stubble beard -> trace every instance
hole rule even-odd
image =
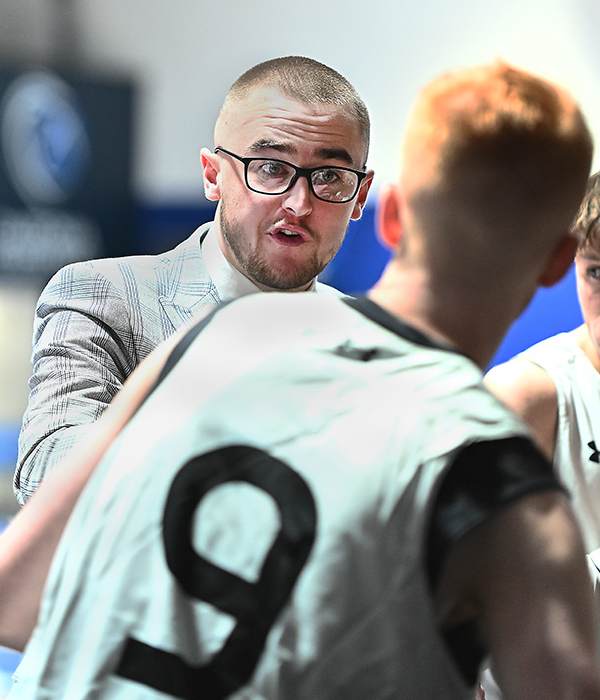
[[[326,264],[321,264],[315,252],[306,260],[295,265],[289,264],[284,269],[276,268],[261,256],[258,251],[250,249],[242,225],[228,216],[226,203],[221,199],[220,222],[221,232],[237,263],[238,269],[248,278],[257,285],[281,291],[307,287],[329,261],[333,255],[327,259]]]

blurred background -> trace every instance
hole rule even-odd
[[[17,508],[10,483],[16,455],[16,440],[26,400],[33,311],[36,299],[47,280],[59,267],[72,261],[107,256],[160,252],[175,245],[212,216],[213,208],[203,197],[199,153],[201,146],[213,146],[212,128],[227,87],[248,67],[274,56],[298,54],[316,58],[339,70],[355,85],[369,107],[372,119],[372,145],[369,165],[376,170],[375,188],[363,219],[351,225],[345,245],[321,279],[349,292],[362,292],[376,279],[387,257],[375,238],[373,209],[379,185],[396,177],[400,136],[414,94],[426,81],[445,70],[502,58],[565,84],[580,101],[597,140],[600,123],[600,54],[596,31],[600,24],[600,4],[591,0],[509,0],[494,4],[477,1],[409,0],[306,0],[296,3],[266,0],[208,2],[203,0],[0,0],[0,518],[8,519]],[[504,359],[540,338],[574,327],[579,321],[572,273],[556,288],[539,294],[510,331],[495,360]],[[0,654],[0,665],[8,672],[18,656]]]

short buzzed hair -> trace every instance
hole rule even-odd
[[[365,143],[365,153],[368,153],[370,137],[370,121],[367,107],[350,82],[334,69],[311,58],[300,56],[288,56],[271,59],[260,63],[243,73],[233,84],[227,94],[225,102],[245,97],[254,88],[260,85],[270,85],[278,88],[284,94],[303,103],[336,105],[348,109],[350,116],[356,120]]]
[[[572,226],[572,231],[578,241],[578,250],[581,251],[593,248],[597,248],[600,243],[600,170],[589,178],[585,194]]]

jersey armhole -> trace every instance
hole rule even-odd
[[[200,333],[204,330],[218,312],[224,307],[228,305],[231,301],[227,301],[221,303],[206,316],[193,325],[174,346],[168,356],[157,378],[154,382],[136,411],[136,413],[158,387],[166,378],[174,368]]]
[[[470,443],[455,454],[443,478],[434,501],[427,531],[425,564],[429,586],[434,596],[450,548],[471,530],[486,521],[498,510],[529,494],[544,490],[564,490],[558,480],[550,463],[528,437],[514,436],[500,439]],[[487,651],[479,635],[475,620],[440,629],[448,652],[464,681],[471,687],[475,684],[480,665]]]

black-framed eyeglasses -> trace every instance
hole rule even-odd
[[[270,158],[242,157],[222,147],[215,147],[214,152],[222,152],[238,160],[244,164],[244,174],[246,186],[251,190],[258,193],[268,195],[280,195],[291,189],[300,177],[306,177],[312,194],[320,200],[332,203],[347,203],[355,197],[362,181],[368,173],[349,168],[334,166],[321,166],[313,168],[302,168],[283,160]]]

